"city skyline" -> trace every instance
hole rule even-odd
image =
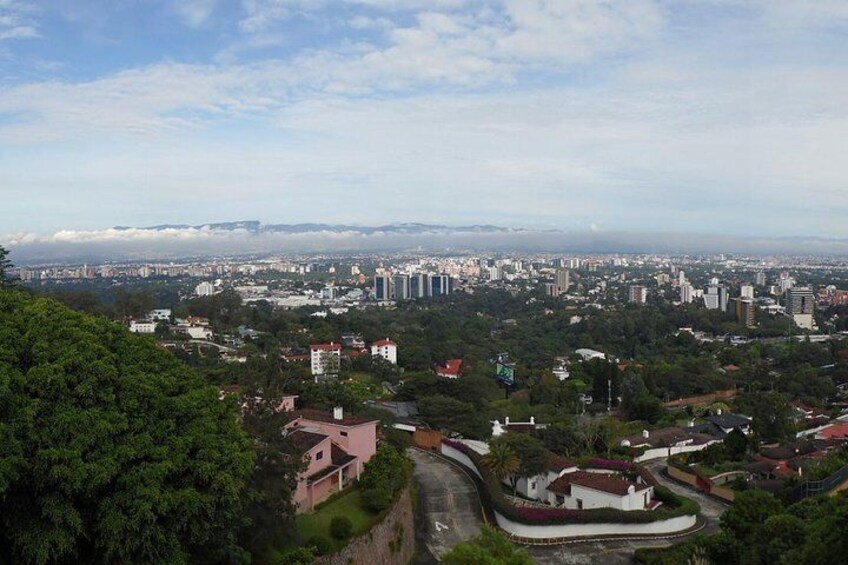
[[[479,223],[580,232],[651,232],[848,238],[843,218],[848,207],[841,139],[848,121],[845,28],[848,12],[842,2],[633,1],[442,0],[434,2],[379,0],[298,0],[107,2],[88,0],[66,5],[6,0],[0,2],[0,183],[5,200],[0,215],[0,240],[7,242],[29,235],[101,230],[116,225],[195,224],[246,218],[278,223],[319,222],[369,225],[408,221],[456,225]]]

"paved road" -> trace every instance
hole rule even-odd
[[[426,548],[429,559],[421,555],[417,561],[423,563],[440,558],[458,543],[479,535],[482,524],[482,514],[476,488],[469,478],[457,467],[434,455],[411,448],[410,455],[414,463],[414,475],[419,487],[419,523],[417,528],[420,541]]]
[[[729,505],[706,495],[698,491],[679,484],[667,478],[662,474],[667,464],[666,459],[659,459],[646,462],[645,465],[658,481],[675,493],[695,500],[701,506],[701,514],[708,523],[700,533],[707,534],[712,534],[718,532],[720,516],[729,508]]]
[[[482,522],[479,502],[474,485],[460,469],[442,459],[428,453],[412,449],[410,454],[415,464],[414,474],[419,486],[419,531],[420,541],[426,551],[420,552],[415,564],[433,563],[458,543],[478,535]],[[601,542],[575,543],[557,546],[524,548],[535,562],[541,565],[576,565],[591,564],[608,565],[631,564],[635,550],[644,547],[665,547],[682,540],[682,538],[668,540],[657,539],[625,540],[609,540]],[[663,459],[645,463],[660,483],[677,493],[696,500],[701,506],[702,514],[708,525],[698,533],[710,534],[718,531],[719,516],[727,509],[726,505],[696,491],[680,485],[663,476],[661,472],[667,463]]]
[[[664,547],[680,541],[685,538],[678,538],[671,540],[654,540],[610,541],[572,544],[552,547],[531,547],[526,549],[536,563],[544,565],[562,564],[567,565],[600,564],[606,565],[631,564],[636,550],[643,547]],[[719,530],[719,517],[729,506],[692,489],[689,489],[674,482],[661,474],[666,465],[666,459],[659,459],[645,464],[660,483],[676,493],[695,500],[701,505],[701,515],[706,521],[706,526],[697,533],[704,534],[712,534]]]

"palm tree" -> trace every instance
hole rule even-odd
[[[499,443],[492,443],[490,447],[490,451],[482,457],[482,464],[494,474],[499,480],[509,479],[512,486],[514,495],[516,486],[513,478],[520,468],[520,461],[518,457],[511,447],[505,444]]]

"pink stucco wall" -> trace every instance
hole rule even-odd
[[[338,424],[313,420],[303,418],[300,425],[304,427],[314,427],[319,429],[350,454],[358,457],[362,466],[376,453],[376,436],[377,421],[354,426],[343,426]]]

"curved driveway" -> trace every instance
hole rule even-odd
[[[418,495],[419,499],[417,531],[420,543],[425,547],[430,556],[419,556],[418,562],[431,562],[442,557],[456,545],[480,534],[482,523],[482,512],[476,488],[471,480],[461,469],[434,455],[417,449],[410,449],[409,453],[414,463],[414,475],[419,487]]]

